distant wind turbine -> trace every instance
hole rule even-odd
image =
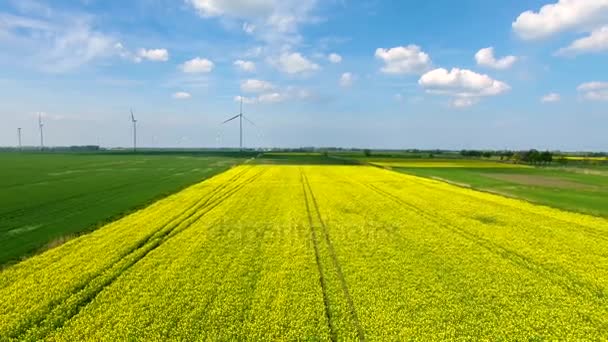
[[[243,111],[243,98],[241,95],[240,100],[240,113],[222,122],[222,124],[225,124],[229,122],[238,118],[239,120],[239,126],[240,138],[239,142],[240,151],[243,151],[243,124],[242,126],[243,119],[245,120],[254,126],[256,126],[255,123],[250,120],[246,117],[244,116]]]
[[[38,121],[40,133],[40,149],[43,150],[44,148],[44,141],[43,128],[44,124],[42,118],[42,114],[40,111],[38,114]]]
[[[130,111],[131,115],[131,119],[133,126],[133,151],[136,152],[137,148],[137,121],[134,116],[132,109]]]
[[[17,128],[18,134],[18,147],[21,152],[22,149],[22,145],[21,132],[22,128]]]

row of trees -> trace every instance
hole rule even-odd
[[[542,164],[550,164],[553,160],[553,153],[549,151],[540,152],[540,151],[534,149],[526,151],[490,151],[468,150],[462,150],[460,154],[466,157],[470,157],[487,158],[498,157],[502,160],[512,161],[516,163],[525,163],[537,165]]]

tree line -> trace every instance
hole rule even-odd
[[[524,163],[538,165],[544,165],[549,164],[554,161],[554,156],[553,152],[547,151],[542,152],[535,149],[524,151],[492,151],[470,150],[463,150],[459,153],[465,157],[488,158],[498,157],[504,161],[511,161],[515,163]]]

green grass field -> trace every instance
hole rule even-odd
[[[473,160],[438,160],[434,159],[426,160],[396,160],[388,161],[382,158],[367,158],[362,160],[368,163],[408,174],[441,180],[462,186],[527,200],[536,203],[567,210],[602,216],[608,216],[608,168],[599,166],[591,167],[532,167],[501,163],[493,161]]]
[[[168,153],[151,152],[142,154],[108,153],[83,154],[69,153],[64,154],[48,153],[0,153],[0,253],[0,265],[17,260],[64,239],[93,229],[187,186],[223,171],[253,155],[245,155],[225,153]]]

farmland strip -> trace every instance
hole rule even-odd
[[[348,303],[350,311],[356,327],[359,340],[364,342],[365,338],[364,332],[361,326],[353,300],[350,294],[346,280],[343,273],[342,268],[338,260],[332,243],[329,234],[327,227],[320,213],[317,201],[315,197],[307,177],[303,173],[303,179],[309,191],[315,212],[321,225],[324,237],[330,253],[331,258],[336,269],[343,291]]]
[[[320,256],[318,244],[318,240],[314,226],[307,193],[305,184],[304,175],[301,169],[300,172],[302,187],[309,225],[311,233],[311,237],[315,254],[316,263],[319,275],[320,285],[322,290],[325,309],[325,313],[330,331],[332,341],[337,341],[336,331],[333,324],[329,301],[328,297],[327,290],[326,282],[322,266],[320,260]]]

